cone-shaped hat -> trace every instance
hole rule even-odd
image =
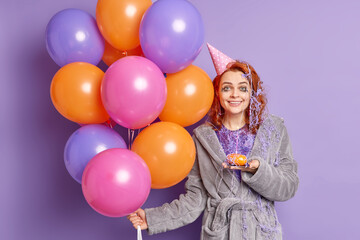
[[[226,69],[227,64],[231,62],[235,62],[235,60],[234,60],[223,53],[209,44],[208,42],[207,45],[209,51],[216,70],[217,75],[221,75]]]

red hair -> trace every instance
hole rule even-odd
[[[256,118],[256,124],[251,127],[250,131],[255,134],[259,128],[264,118],[267,101],[260,78],[254,68],[249,64],[245,62],[236,61],[224,71],[221,75],[216,76],[213,81],[214,91],[214,97],[212,105],[208,113],[209,119],[208,121],[213,125],[213,130],[219,130],[222,128],[222,124],[224,116],[224,110],[220,104],[219,97],[219,87],[221,78],[223,74],[229,71],[239,71],[245,74],[249,74],[249,68],[251,72],[251,76],[249,76],[247,78],[250,83],[250,77],[252,81],[251,86],[252,90],[251,93],[251,97],[256,99],[259,104],[258,109],[251,108],[251,115]],[[250,123],[249,115],[250,117],[250,108],[249,105],[245,111],[245,119],[246,125]],[[260,93],[262,94],[255,94]]]

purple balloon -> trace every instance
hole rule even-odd
[[[110,128],[103,125],[97,124],[91,124],[82,127],[77,130],[71,135],[66,144],[64,154],[64,159],[67,170],[74,179],[81,184],[82,175],[85,168],[88,163],[94,156],[103,151],[108,149],[115,148],[127,148],[126,144],[122,137],[114,130]]]
[[[54,61],[61,67],[72,62],[87,62],[96,65],[101,61],[104,51],[104,40],[97,26],[96,20],[88,13],[79,9],[65,9],[54,15],[49,22],[46,29],[46,46],[49,54]]]
[[[204,41],[204,25],[200,13],[192,4],[185,0],[158,0],[146,11],[141,22],[140,29],[140,41],[143,52],[146,57],[158,65],[161,70],[166,73],[175,73],[187,67],[193,62],[200,52]]]

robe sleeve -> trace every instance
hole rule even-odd
[[[286,127],[282,124],[282,131],[280,140],[279,155],[279,164],[275,166],[265,159],[264,159],[259,156],[250,156],[248,160],[250,161],[256,159],[260,161],[260,165],[256,173],[252,174],[247,172],[242,172],[242,180],[254,190],[264,197],[272,201],[286,201],[294,196],[298,188],[299,180],[297,173],[297,163],[293,158],[292,149]]]
[[[207,195],[200,176],[197,155],[192,169],[188,175],[187,181],[185,185],[186,193],[179,196],[179,199],[174,200],[170,203],[166,203],[159,207],[153,208],[144,209],[148,226],[148,234],[150,235],[168,231],[178,228],[193,222],[200,216],[202,212],[205,208],[207,200]],[[195,143],[197,142],[194,138]]]

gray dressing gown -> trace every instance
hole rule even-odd
[[[281,227],[274,206],[274,201],[284,201],[293,197],[298,187],[297,164],[293,158],[291,146],[286,128],[281,118],[271,115],[261,124],[257,133],[253,147],[248,157],[248,161],[255,159],[260,160],[260,166],[255,174],[241,172],[241,182],[236,176],[233,170],[223,169],[222,164],[226,157],[215,132],[210,125],[204,124],[195,129],[193,137],[196,147],[196,160],[185,185],[186,193],[170,203],[166,203],[160,207],[145,209],[148,226],[148,231],[150,235],[178,228],[194,221],[204,212],[202,224],[201,239],[205,240],[264,239],[282,239]]]

